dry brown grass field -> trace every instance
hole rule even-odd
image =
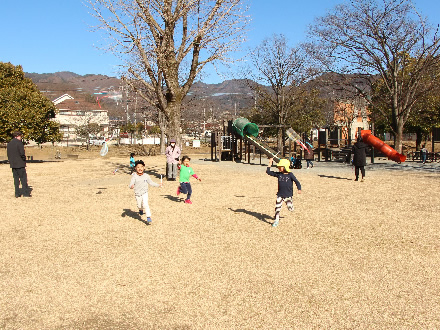
[[[15,198],[12,175],[8,164],[0,164],[0,329],[288,329],[358,329],[440,329],[440,229],[440,168],[438,163],[423,165],[411,162],[400,165],[378,160],[376,164],[367,166],[367,182],[354,182],[352,167],[338,163],[316,162],[313,169],[293,170],[302,185],[302,194],[294,194],[295,209],[291,214],[283,204],[278,228],[271,227],[277,187],[276,179],[265,174],[266,166],[227,162],[215,163],[202,159],[208,155],[193,154],[191,165],[203,182],[193,181],[193,205],[185,205],[176,194],[177,182],[164,182],[164,188],[151,188],[149,195],[153,224],[148,226],[137,212],[133,191],[128,188],[130,176],[126,171],[128,156],[110,152],[106,157],[100,157],[98,149],[79,155],[78,159],[53,160],[53,153],[27,149],[27,154],[46,161],[29,163],[27,169],[29,184],[33,187],[32,198]],[[157,183],[164,173],[165,161],[163,156],[144,157],[147,171]],[[5,159],[4,148],[0,154]]]

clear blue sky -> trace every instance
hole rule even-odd
[[[25,72],[50,73],[61,71],[70,71],[82,75],[90,73],[115,76],[119,62],[118,58],[113,55],[104,53],[93,45],[99,44],[100,34],[90,32],[89,25],[93,25],[94,21],[87,11],[81,0],[23,0],[19,1],[11,0],[4,0],[0,6],[1,10],[0,29],[1,33],[0,48],[0,61],[22,66]],[[251,31],[248,35],[248,42],[242,47],[252,48],[261,43],[263,39],[275,33],[283,33],[288,39],[292,47],[303,40],[307,26],[313,22],[314,17],[323,15],[330,9],[344,0],[277,0],[273,1],[263,0],[249,0],[251,8],[250,14],[252,18]],[[414,0],[416,7],[435,24],[440,23],[440,0]],[[203,80],[208,83],[219,83],[223,79],[212,72]]]

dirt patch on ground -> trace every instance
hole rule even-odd
[[[107,328],[112,329],[156,328],[160,329],[225,328],[440,328],[440,303],[438,296],[440,259],[439,214],[440,177],[437,167],[423,168],[418,163],[409,168],[387,162],[368,166],[366,182],[354,182],[352,167],[335,163],[315,163],[314,169],[293,171],[303,186],[303,194],[294,196],[295,209],[292,214],[283,206],[280,226],[271,228],[277,186],[276,179],[265,174],[266,166],[227,162],[215,163],[204,161],[205,155],[192,155],[192,166],[203,182],[193,182],[193,205],[186,205],[176,194],[177,183],[165,182],[164,188],[151,188],[149,198],[154,223],[148,227],[137,211],[133,193],[128,187],[127,154],[99,157],[98,147],[95,156],[28,164],[29,183],[33,188],[33,197],[15,199],[11,172],[7,164],[0,164],[0,200],[1,214],[0,247],[0,328],[11,329]],[[154,181],[158,182],[165,171],[164,156],[142,157]]]

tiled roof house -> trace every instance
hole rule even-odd
[[[73,141],[78,139],[76,132],[76,127],[90,123],[97,123],[102,129],[101,136],[108,137],[109,125],[108,110],[96,109],[96,104],[82,100],[75,100],[72,96],[65,94],[52,101],[58,109],[58,112],[53,120],[59,123],[60,127],[60,132],[63,133],[63,141]]]

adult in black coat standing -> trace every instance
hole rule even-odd
[[[13,132],[13,139],[8,143],[7,148],[7,154],[10,166],[12,170],[14,180],[15,190],[15,198],[21,197],[21,195],[19,187],[21,182],[24,197],[31,197],[30,193],[30,189],[27,182],[26,163],[26,159],[24,147],[22,140],[22,132]]]
[[[359,177],[359,169],[361,172],[362,177],[361,182],[363,182],[365,177],[366,155],[366,150],[368,146],[368,145],[363,142],[361,136],[357,137],[357,142],[353,145],[352,149],[353,157],[353,164],[355,167],[355,181],[358,181]]]

